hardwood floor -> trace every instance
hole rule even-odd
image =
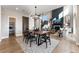
[[[11,37],[8,39],[3,39],[0,43],[0,53],[22,53],[23,52],[20,46],[15,39],[15,37]]]
[[[79,51],[79,46],[78,46],[73,42],[70,40],[67,39],[69,38],[63,38],[65,37],[61,38],[60,38],[53,36],[57,39],[55,40],[60,40],[59,44],[57,46],[53,51],[53,53],[78,53]],[[3,53],[23,53],[24,52],[16,40],[18,38],[12,37],[8,38],[10,39],[3,39],[0,43],[0,52]],[[19,38],[20,38],[20,37],[19,36]]]
[[[60,41],[59,45],[55,48],[53,52],[56,53],[79,53],[79,46],[78,46],[73,42],[69,40],[64,39]]]

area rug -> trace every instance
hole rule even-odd
[[[55,49],[59,42],[60,41],[54,38],[51,38],[51,46],[48,41],[48,44],[47,45],[48,45],[46,49],[46,45],[45,43],[41,44],[43,45],[37,46],[35,42],[32,42],[32,44],[31,48],[29,43],[27,44],[23,42],[22,38],[18,38],[16,39],[17,41],[20,45],[24,52],[29,53],[52,53],[54,49]]]

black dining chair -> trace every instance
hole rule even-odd
[[[28,36],[29,30],[28,32],[29,29],[27,27],[26,29],[23,33],[23,40],[25,43]]]
[[[23,41],[26,42],[27,36],[27,32],[24,32],[23,35]]]
[[[40,37],[43,39],[39,40],[42,42],[43,40],[43,44],[45,41],[46,45],[46,49],[47,47],[48,40],[51,46],[51,44],[50,35],[44,34]]]
[[[31,32],[29,32],[27,38],[26,42],[27,40],[27,45],[29,41],[30,42],[30,46],[31,48],[32,42],[34,42],[35,41],[37,45],[37,37]]]

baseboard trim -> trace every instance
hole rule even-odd
[[[3,36],[5,37],[1,37],[0,42],[4,39],[7,38],[9,38],[9,36]]]
[[[16,38],[18,36],[22,36],[24,34],[16,34]]]
[[[5,37],[1,37],[1,39],[9,38],[9,36],[3,36]]]
[[[9,38],[9,36],[2,36],[0,39],[1,40],[7,38]],[[16,37],[20,36],[24,36],[21,34],[16,34]]]

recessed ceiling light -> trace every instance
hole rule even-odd
[[[19,8],[16,8],[17,11]]]

